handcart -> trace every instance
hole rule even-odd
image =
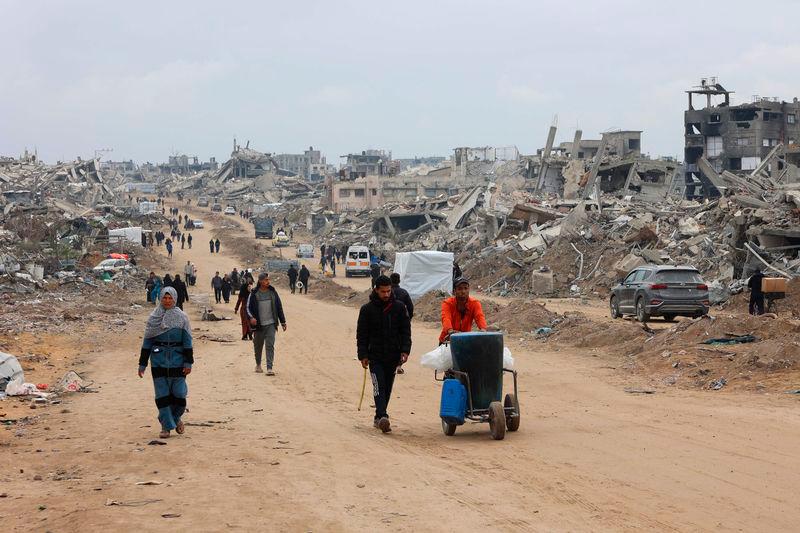
[[[458,426],[469,420],[476,422],[489,422],[491,436],[496,440],[503,439],[506,431],[517,431],[520,424],[520,411],[518,398],[517,371],[503,367],[503,334],[494,332],[453,333],[450,338],[450,346],[453,364],[452,368],[443,372],[443,377],[436,371],[435,380],[443,382],[440,412],[443,433],[448,436],[454,435]],[[513,393],[508,393],[503,398],[503,378],[505,372],[513,376]]]

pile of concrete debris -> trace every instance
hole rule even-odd
[[[394,252],[421,249],[454,251],[462,269],[482,290],[508,294],[531,294],[559,296],[589,294],[604,296],[628,271],[643,264],[691,265],[699,269],[711,286],[714,304],[741,290],[745,279],[757,268],[791,278],[800,273],[800,232],[799,228],[800,184],[788,184],[762,191],[759,195],[730,190],[724,197],[700,202],[669,197],[654,203],[640,197],[601,195],[600,200],[567,200],[523,193],[502,194],[492,185],[476,187],[461,195],[385,205],[382,209],[339,215],[319,209],[311,212],[307,226],[313,231],[317,242],[337,245],[368,244],[376,254],[383,254],[391,263]]]
[[[187,176],[171,175],[158,177],[157,184],[160,191],[172,195],[205,196],[211,197],[220,203],[245,207],[252,212],[254,207],[285,202],[301,198],[308,199],[322,197],[322,184],[313,184],[297,177],[292,173],[279,168],[271,154],[249,148],[249,142],[245,147],[235,145],[230,158],[216,172],[206,171]]]
[[[42,163],[36,156],[26,152],[21,158],[0,158],[0,205],[5,215],[15,212],[42,212],[49,207],[57,207],[75,214],[80,214],[86,210],[81,206],[114,205],[118,190],[122,184],[120,175],[114,174],[107,176],[101,174],[99,160],[78,160],[73,162],[50,165]]]

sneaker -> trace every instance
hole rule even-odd
[[[258,373],[263,373],[263,369],[262,369],[261,365],[257,365],[255,369],[255,372]]]
[[[270,368],[268,368],[266,372],[266,375],[269,376],[275,376],[275,372]]]
[[[390,422],[388,417],[383,417],[375,422],[376,427],[378,427],[383,433],[387,433],[391,432],[391,427]]]

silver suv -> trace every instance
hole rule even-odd
[[[634,269],[612,290],[609,303],[611,318],[619,318],[625,315],[635,315],[639,321],[645,322],[654,316],[663,317],[665,321],[672,321],[677,316],[698,317],[707,314],[710,306],[708,288],[697,269],[689,266],[668,266],[648,265]]]

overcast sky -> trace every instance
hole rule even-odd
[[[204,0],[148,2],[0,0],[2,67],[0,74],[0,155],[16,155],[35,146],[45,161],[92,156],[95,149],[113,148],[107,159],[161,162],[174,152],[226,160],[234,137],[262,151],[298,153],[312,144],[338,165],[339,155],[369,148],[391,149],[394,156],[449,155],[455,146],[516,145],[525,155],[544,145],[549,124],[558,115],[558,141],[571,140],[577,124],[584,130],[584,138],[596,138],[607,129],[643,129],[643,150],[653,155],[682,155],[682,118],[688,89],[702,77],[716,75],[740,103],[756,94],[790,99],[800,93],[800,45],[796,32],[800,2],[771,1],[767,10],[750,1],[684,2],[574,0],[567,2],[468,0],[213,2]]]

